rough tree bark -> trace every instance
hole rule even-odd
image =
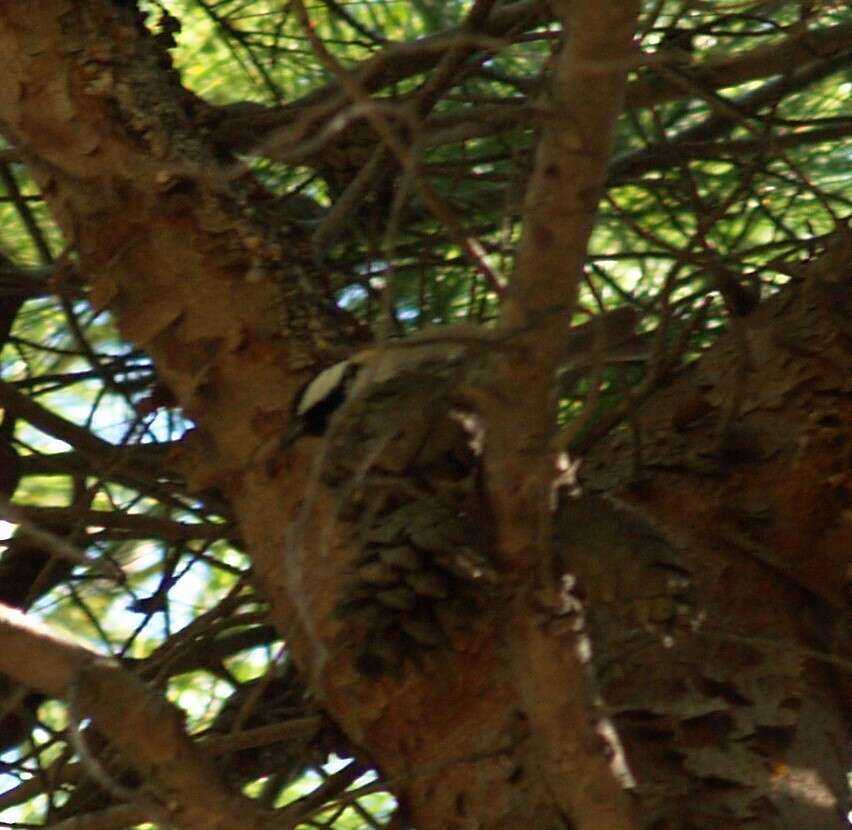
[[[635,545],[623,553],[632,560],[612,573],[604,558],[592,552],[578,569],[582,583],[595,586],[589,599],[602,664],[596,675],[641,786],[647,827],[845,827],[850,711],[849,564],[852,536],[849,514],[852,336],[852,235],[844,230],[825,256],[800,272],[800,278],[745,319],[689,372],[645,403],[636,424],[641,460],[622,441],[613,440],[587,457],[587,486],[620,493],[673,538],[693,582],[693,632],[668,650],[641,633],[634,621],[648,618],[657,599],[647,578],[635,578]],[[621,547],[597,516],[567,530],[566,544]],[[622,600],[636,595],[636,611]],[[651,815],[667,816],[654,825]]]
[[[470,517],[497,530],[482,544],[497,577],[472,616],[435,652],[375,677],[356,669],[365,633],[336,613],[351,584],[367,508],[348,505],[325,475],[322,441],[304,439],[282,453],[268,449],[286,428],[290,403],[309,369],[358,339],[357,328],[336,313],[301,233],[267,227],[253,217],[254,186],[217,160],[193,125],[191,105],[145,32],[111,2],[44,1],[0,6],[0,48],[6,72],[0,103],[3,131],[25,157],[78,259],[94,305],[114,311],[123,335],[150,353],[163,380],[198,427],[184,465],[194,487],[221,489],[233,506],[273,618],[327,709],[357,747],[386,773],[415,827],[430,828],[727,828],[830,828],[843,826],[849,686],[841,685],[848,609],[849,493],[852,435],[849,239],[750,317],[696,367],[646,403],[638,416],[635,446],[613,441],[593,452],[585,466],[585,486],[609,498],[563,499],[551,514],[552,373],[564,333],[547,313],[555,303],[570,308],[604,173],[610,133],[623,96],[635,4],[578,2],[556,9],[578,40],[555,59],[550,98],[559,131],[546,124],[529,202],[516,291],[508,300],[504,332],[541,327],[477,363],[474,400],[490,437],[482,474],[434,486]],[[532,423],[519,423],[518,409],[505,394],[531,369]],[[592,95],[567,116],[558,98],[578,85],[605,92],[606,108]],[[44,682],[40,691],[57,695],[69,684]],[[419,516],[447,501],[417,501]],[[569,593],[564,573],[573,573],[578,589]]]

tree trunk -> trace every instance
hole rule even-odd
[[[633,437],[623,435],[594,450],[583,464],[586,489],[618,494],[652,520],[656,532],[635,530],[618,539],[597,511],[571,519],[571,509],[561,523],[567,560],[586,589],[596,677],[606,706],[627,749],[647,827],[846,827],[850,705],[849,553],[852,548],[849,496],[852,354],[852,272],[849,268],[852,238],[848,233],[820,260],[748,318],[684,374],[641,407]],[[692,585],[679,633],[665,630],[663,597],[672,593],[688,571]],[[658,570],[666,552],[654,537],[662,532],[678,552],[674,570]],[[612,562],[604,551],[619,552]]]

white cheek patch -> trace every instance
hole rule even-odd
[[[347,384],[347,374],[350,370],[351,365],[349,361],[342,361],[323,370],[307,386],[297,407],[296,415],[300,417],[328,398],[340,387]]]

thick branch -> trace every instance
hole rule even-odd
[[[683,69],[678,71],[692,84],[709,91],[731,87],[761,78],[789,74],[795,67],[810,63],[816,59],[823,59],[848,48],[852,42],[852,24],[843,24],[816,31],[797,31],[790,37],[779,42],[743,53]],[[643,108],[683,98],[685,94],[683,86],[665,77],[651,76],[640,79],[631,85],[627,93],[626,104],[627,108]]]
[[[519,692],[532,727],[539,762],[556,804],[580,828],[628,828],[633,826],[627,797],[609,768],[602,740],[594,728],[595,712],[584,669],[572,646],[572,636],[560,636],[559,625],[547,621],[555,612],[555,588],[542,605],[542,590],[548,591],[550,544],[549,489],[555,472],[551,438],[555,425],[554,376],[560,360],[561,333],[569,320],[583,272],[587,246],[604,183],[616,124],[622,105],[639,3],[590,0],[554,3],[568,37],[555,58],[547,94],[541,104],[542,133],[525,202],[525,221],[510,298],[504,306],[503,322],[532,329],[513,360],[502,361],[498,406],[488,413],[488,481],[497,517],[499,551],[506,569],[518,581],[505,634]],[[522,387],[524,406],[506,405],[515,398]]]
[[[269,108],[245,101],[221,108],[216,115],[215,141],[235,151],[251,153],[283,161],[326,164],[346,146],[362,147],[373,139],[358,120],[343,129],[329,130],[325,141],[316,140],[327,132],[322,129],[349,101],[335,82],[310,93],[305,98],[283,107]],[[810,32],[798,32],[779,42],[720,59],[678,67],[676,71],[693,86],[710,92],[773,76],[783,76],[781,83],[787,86],[791,73],[817,77],[852,45],[852,26],[845,24]],[[396,81],[431,68],[460,40],[458,35],[439,34],[413,44],[393,45],[351,71],[366,92],[375,92]],[[505,101],[491,113],[474,107],[467,116],[456,115],[463,123],[450,130],[443,125],[446,114],[436,117],[436,135],[426,138],[424,146],[452,143],[472,137],[493,135],[531,119],[526,99],[520,99],[517,105]],[[625,106],[630,109],[643,109],[690,96],[684,85],[650,71],[627,85]],[[524,19],[526,3],[516,3],[489,16],[483,32],[496,36],[508,31],[508,26],[541,22],[539,18]],[[427,120],[425,125],[428,136],[432,121]],[[699,136],[683,137],[687,140],[697,140]]]

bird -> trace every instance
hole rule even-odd
[[[453,415],[462,384],[476,364],[471,343],[455,338],[438,342],[417,340],[385,341],[320,370],[295,396],[286,445],[310,435],[323,440],[315,462],[315,479],[334,489],[337,502],[336,516],[346,522],[357,542],[355,556],[339,563],[350,575],[335,607],[337,616],[346,622],[352,638],[355,669],[371,677],[398,673],[405,663],[414,663],[449,642],[477,610],[486,571],[467,508],[476,462],[466,427]]]

